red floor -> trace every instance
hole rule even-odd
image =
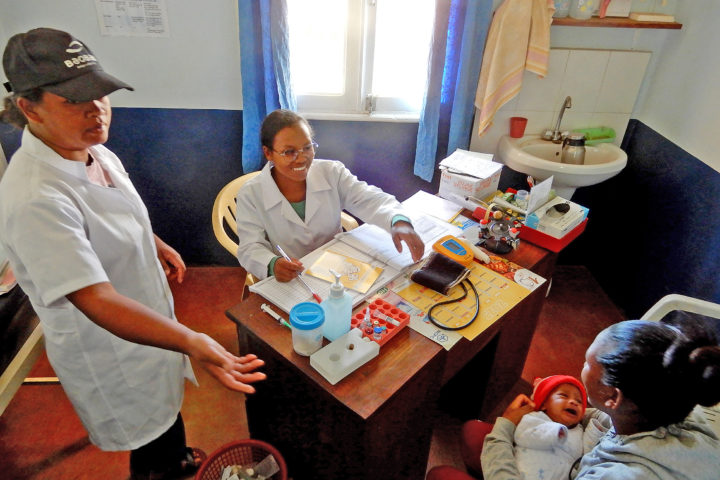
[[[86,434],[59,385],[23,385],[0,418],[0,474],[5,479],[53,480],[58,479],[127,479],[127,452],[104,452],[89,444]],[[584,267],[559,266],[531,347],[523,377],[514,390],[528,393],[533,377],[561,373],[580,375],[585,350],[597,333],[606,326],[624,318]],[[241,269],[230,267],[200,267],[190,268],[184,284],[173,286],[178,319],[192,328],[207,333],[232,351],[237,351],[237,340],[234,326],[224,315],[225,310],[239,302],[244,274]],[[248,437],[243,395],[224,389],[201,368],[196,367],[201,388],[188,385],[183,410],[189,444],[210,452],[229,441]],[[459,426],[458,421],[439,417],[434,437],[428,467],[440,464],[462,466],[457,441]],[[46,357],[42,357],[29,376],[53,376]]]

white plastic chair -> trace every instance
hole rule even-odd
[[[712,318],[716,318],[720,319],[720,305],[710,302],[679,294],[670,294],[662,298],[645,313],[640,320],[658,321],[670,312],[678,310],[704,315]]]
[[[683,295],[675,294],[670,294],[662,298],[645,313],[640,320],[658,321],[671,312],[677,310],[704,315],[711,318],[720,318],[720,305],[710,302]],[[699,405],[695,406],[695,411],[705,416],[708,422],[718,435],[720,432],[720,404],[710,407],[703,407]]]

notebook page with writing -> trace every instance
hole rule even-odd
[[[337,234],[336,238],[342,242],[348,244],[395,269],[402,270],[415,263],[407,247],[403,242],[403,252],[398,252],[389,233],[378,226],[366,223],[350,231]],[[435,241],[446,235],[459,235],[461,231],[457,226],[423,215],[413,219],[413,227],[425,244],[425,257],[429,254]]]
[[[377,290],[398,276],[402,271],[393,268],[353,247],[337,240],[333,239],[322,247],[315,250],[300,259],[304,266],[310,266],[327,250],[351,257],[374,266],[383,268],[382,273],[366,293],[362,293],[348,289],[345,291],[351,296],[353,309]],[[249,287],[250,291],[259,294],[287,313],[299,302],[314,301],[307,289],[297,279],[289,282],[278,282],[274,276],[262,280]],[[303,274],[302,278],[310,287],[316,293],[324,300],[329,296],[331,283],[312,276]]]

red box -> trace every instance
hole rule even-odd
[[[558,252],[568,245],[573,240],[579,236],[585,229],[588,221],[588,217],[585,220],[570,231],[566,235],[559,239],[529,227],[525,226],[521,227],[518,238],[555,252]]]
[[[559,239],[524,225],[520,229],[518,238],[557,253],[564,248],[573,240],[579,236],[585,229],[589,218],[585,218],[585,220],[570,231],[566,235]],[[472,215],[477,219],[483,219],[486,211],[483,207],[477,207]]]

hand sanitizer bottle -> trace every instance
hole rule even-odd
[[[331,274],[335,277],[335,283],[331,286],[329,297],[320,304],[325,312],[325,321],[322,328],[323,335],[329,340],[333,341],[346,333],[350,331],[351,325],[352,302],[351,297],[347,293],[344,286],[340,282],[341,275],[330,269]]]

